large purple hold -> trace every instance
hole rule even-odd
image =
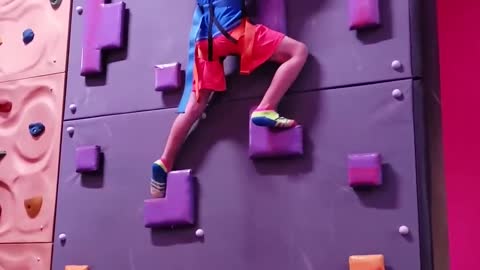
[[[144,223],[147,228],[186,225],[194,225],[194,187],[193,178],[191,175],[191,170],[183,170],[181,171],[173,171],[168,174],[167,183],[166,197],[159,199],[148,199],[144,201]]]
[[[250,121],[249,128],[249,154],[251,158],[256,158],[279,157],[302,155],[303,153],[303,128],[299,125],[291,129],[279,130],[274,130],[269,128],[257,126]]]
[[[96,145],[91,146],[81,146],[76,148],[76,155],[75,159],[76,163],[76,172],[81,173],[90,172],[94,172],[98,170],[100,166],[100,147]]]
[[[285,0],[256,0],[256,22],[264,25],[272,29],[285,34],[287,33],[287,29],[286,8]]]
[[[81,75],[83,76],[102,72],[101,54],[104,49],[112,49],[121,48],[123,45],[123,41],[125,14],[125,2],[118,2],[110,4],[103,4],[104,0],[86,0],[85,16],[83,37],[81,69]]]
[[[155,91],[169,91],[176,90],[180,88],[181,80],[181,63],[170,63],[172,64],[156,65],[155,68]]]
[[[350,30],[373,27],[380,24],[379,0],[349,0],[349,20]]]

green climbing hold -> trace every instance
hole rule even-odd
[[[51,5],[54,9],[58,8],[61,4],[62,0],[50,0]]]

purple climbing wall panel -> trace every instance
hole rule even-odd
[[[123,49],[104,51],[105,64],[104,73],[84,77],[80,76],[82,45],[82,37],[85,15],[78,15],[73,8],[69,60],[65,119],[72,119],[98,115],[177,107],[181,91],[166,93],[155,92],[155,65],[175,62],[179,62],[185,67],[187,58],[188,36],[195,2],[190,0],[180,0],[172,2],[166,7],[164,2],[149,0],[139,1],[125,0],[126,11]],[[335,1],[285,0],[287,9],[287,26],[289,35],[307,44],[311,55],[300,77],[291,91],[302,91],[411,77],[411,47],[416,45],[410,42],[409,1],[400,1],[386,0],[380,2],[381,27],[364,31],[349,31],[349,10],[348,1]],[[232,98],[257,96],[265,90],[273,72],[273,67],[266,65],[249,77],[235,76],[231,79],[229,84],[233,91],[229,91],[228,95]],[[399,70],[391,69],[391,62],[398,59],[404,67]],[[78,109],[75,114],[68,110],[68,105],[74,103]],[[86,6],[86,0],[76,0],[75,5]]]
[[[175,109],[144,112],[69,121],[64,122],[64,130],[70,126],[76,129],[72,138],[65,131],[63,136],[55,234],[66,233],[67,239],[64,246],[57,240],[54,247],[53,270],[62,270],[66,264],[86,264],[95,269],[141,270],[168,269],[205,269],[257,270],[324,269],[341,270],[348,269],[348,256],[356,254],[384,254],[388,269],[420,270],[420,257],[416,183],[412,80],[402,80],[393,82],[325,91],[292,94],[283,102],[282,111],[298,120],[304,128],[305,140],[305,152],[303,157],[277,160],[251,160],[248,156],[248,122],[249,110],[258,100],[231,101],[214,106],[206,118],[191,135],[179,160],[178,169],[192,168],[197,177],[198,205],[198,225],[190,228],[149,231],[143,225],[143,200],[149,196],[148,184],[151,162],[157,158],[166,140],[168,128],[175,116]],[[383,184],[372,190],[353,190],[348,184],[348,153],[381,152],[383,163]],[[80,145],[100,145],[105,158],[101,173],[80,175],[75,172],[75,148]],[[410,235],[402,236],[397,231],[402,224],[409,227]],[[403,93],[403,100],[392,98],[392,89],[400,89]],[[196,227],[205,230],[204,240],[195,237]],[[238,121],[239,125],[231,125],[231,119]]]

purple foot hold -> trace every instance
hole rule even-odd
[[[168,174],[167,181],[167,188],[165,198],[155,199],[148,199],[144,201],[144,221],[145,227],[150,228],[174,226],[193,225],[195,213],[194,212],[195,207],[194,196],[194,187],[193,178],[191,174],[191,170],[183,170],[179,171],[173,171]]]
[[[123,47],[123,41],[126,6],[124,2],[117,2],[109,4],[104,4],[104,0],[86,0],[86,4],[84,22],[81,68],[81,75],[83,76],[100,73],[102,72],[102,52],[107,49],[117,49]]]
[[[380,21],[379,0],[349,0],[349,20],[350,30],[354,30],[358,29],[374,27],[380,25]]]
[[[265,127],[261,127],[254,124],[250,120],[249,129],[249,156],[252,158],[267,158],[293,156],[303,155],[303,130],[302,126],[298,125],[295,127],[288,129],[272,129]]]
[[[363,154],[352,154],[348,155],[348,177],[349,185],[353,187],[364,186],[378,186],[382,184],[382,163],[380,154],[376,153],[367,153]]]
[[[76,172],[80,173],[93,172],[97,171],[100,166],[100,147],[96,145],[91,146],[83,146],[76,148]]]
[[[181,88],[181,63],[172,63],[170,64],[159,65],[155,66],[155,91],[172,91]]]

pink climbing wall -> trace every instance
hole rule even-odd
[[[6,102],[12,104],[11,110],[0,110],[0,151],[6,151],[6,155],[0,158],[0,270],[50,270],[51,261],[57,181],[65,80],[71,1],[64,0],[57,6],[52,6],[49,0],[0,0],[0,106]],[[45,127],[45,131],[41,136],[34,138],[29,131],[29,125],[40,121]],[[25,44],[22,38],[23,31],[30,28],[35,33],[34,39],[29,43]]]
[[[0,99],[10,100],[13,105],[10,113],[0,113],[0,147],[8,153],[0,162],[0,205],[2,209],[0,221],[0,243],[11,242],[51,242],[52,235],[58,168],[60,135],[64,89],[64,73],[41,77],[0,83]],[[27,213],[25,201],[34,198],[42,197],[41,207],[37,216],[31,218]],[[39,122],[44,124],[46,128],[44,134],[35,139],[30,135],[28,127],[30,123]]]
[[[60,6],[56,9],[52,8],[49,0],[0,0],[0,82],[10,80],[19,79],[56,73],[65,72],[66,58],[66,53],[69,27],[70,1],[63,0]],[[22,39],[22,32],[28,28],[32,29],[35,34],[34,40],[25,46]]]
[[[52,243],[43,243],[41,244],[4,244],[0,245],[0,270],[50,270]]]

